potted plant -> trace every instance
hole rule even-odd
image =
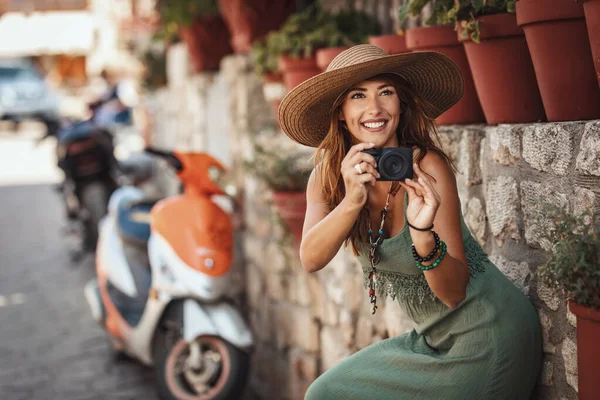
[[[231,52],[229,32],[219,13],[217,0],[159,0],[156,6],[160,15],[159,36],[167,40],[177,37],[185,41],[195,72],[218,69],[221,58]]]
[[[320,7],[317,2],[304,10],[290,16],[279,30],[269,35],[268,46],[278,53],[278,68],[283,75],[286,88],[290,90],[300,83],[321,72],[316,63],[315,53],[318,49],[327,47],[327,38],[322,35],[323,27],[331,23],[332,15]]]
[[[260,144],[254,144],[254,159],[245,163],[247,170],[265,182],[273,192],[272,195],[273,203],[280,217],[291,234],[300,242],[306,209],[306,187],[313,166],[307,161],[308,157],[304,154],[293,151],[289,152],[283,151],[279,147],[272,149]]]
[[[597,77],[600,85],[600,0],[578,0],[583,4],[586,22],[592,54],[594,62]]]
[[[514,12],[514,0],[499,0],[483,2],[475,0],[462,0],[455,3],[448,13],[449,20],[455,23],[459,40],[463,43],[479,99],[488,124],[537,122],[545,120],[544,110],[536,80],[533,66],[523,31],[517,24]]]
[[[227,25],[231,34],[231,46],[236,53],[243,54],[249,53],[252,47],[253,42],[261,39],[272,30],[277,29],[296,8],[296,1],[292,0],[279,0],[274,2],[266,0],[218,0],[218,4],[221,14]]]
[[[587,120],[600,118],[600,93],[589,42],[583,6],[572,0],[519,0],[516,4],[517,24],[523,28],[532,59],[546,114],[549,121]]]
[[[428,26],[414,28],[406,30],[406,46],[411,51],[434,51],[445,55],[452,59],[461,70],[464,80],[464,95],[460,101],[436,119],[437,125],[480,123],[486,121],[479,102],[464,47],[459,41],[448,14],[454,6],[454,0],[409,0],[399,7],[398,12],[399,22],[402,27],[409,15],[415,16],[420,15],[426,5],[432,5],[432,14],[425,22]]]
[[[579,398],[584,399],[596,398],[598,391],[598,360],[600,360],[600,344],[597,339],[600,335],[600,211],[589,211],[579,216],[573,216],[563,212],[554,212],[554,217],[548,238],[552,246],[547,262],[539,268],[539,274],[545,283],[556,290],[568,300],[570,309],[577,317],[578,386]]]
[[[381,26],[378,20],[372,16],[360,10],[348,9],[343,9],[338,12],[330,19],[328,24],[324,25],[320,30],[320,34],[327,38],[327,47],[316,51],[316,59],[318,67],[323,71],[327,68],[331,61],[339,54],[348,48],[357,44],[366,43],[370,35],[378,35],[381,31]]]

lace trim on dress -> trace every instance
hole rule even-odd
[[[405,300],[408,299],[415,299],[422,303],[425,298],[436,299],[435,295],[429,286],[423,273],[408,275],[379,269],[377,272],[377,279],[378,283],[375,290],[378,296],[384,297],[389,296],[394,300],[397,298]],[[487,256],[473,237],[467,237],[464,243],[466,259],[470,270],[470,274],[472,278],[485,271],[485,265],[489,260]],[[363,268],[363,284],[366,289],[369,284],[369,280],[368,276],[370,269]]]

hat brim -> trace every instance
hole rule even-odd
[[[321,73],[301,83],[287,94],[282,100],[278,110],[278,116],[282,130],[293,140],[305,146],[318,147],[328,133],[333,103],[344,92],[356,84],[377,75],[385,73],[395,73],[407,80],[419,95],[424,104],[424,113],[431,118],[436,118],[462,98],[464,90],[463,78],[459,67],[448,57],[436,52],[415,52],[387,56]]]

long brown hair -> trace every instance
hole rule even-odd
[[[447,155],[441,150],[438,133],[433,119],[426,116],[423,108],[422,101],[408,82],[397,74],[388,73],[375,76],[368,80],[384,80],[392,83],[400,100],[401,118],[396,132],[399,145],[405,147],[417,147],[421,150],[416,158],[415,162],[420,163],[428,150],[436,152],[456,171],[455,167]],[[318,169],[318,178],[326,202],[331,212],[341,201],[345,195],[344,181],[340,172],[342,161],[352,145],[352,135],[339,119],[342,105],[346,97],[347,91],[334,102],[332,109],[330,127],[327,135],[318,148],[314,160],[314,164]],[[364,207],[345,240],[345,246],[351,244],[355,255],[359,255],[360,243],[365,243],[367,239],[367,227],[368,211]]]

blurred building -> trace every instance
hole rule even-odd
[[[141,31],[137,10],[141,10],[144,15],[150,15],[145,11],[153,8],[153,1],[111,0],[0,0],[0,57],[32,57],[48,77],[51,82],[58,86],[80,87],[86,84],[90,77],[98,75],[106,65],[118,66],[123,69],[135,68],[135,63],[127,50],[126,41],[123,32]]]

